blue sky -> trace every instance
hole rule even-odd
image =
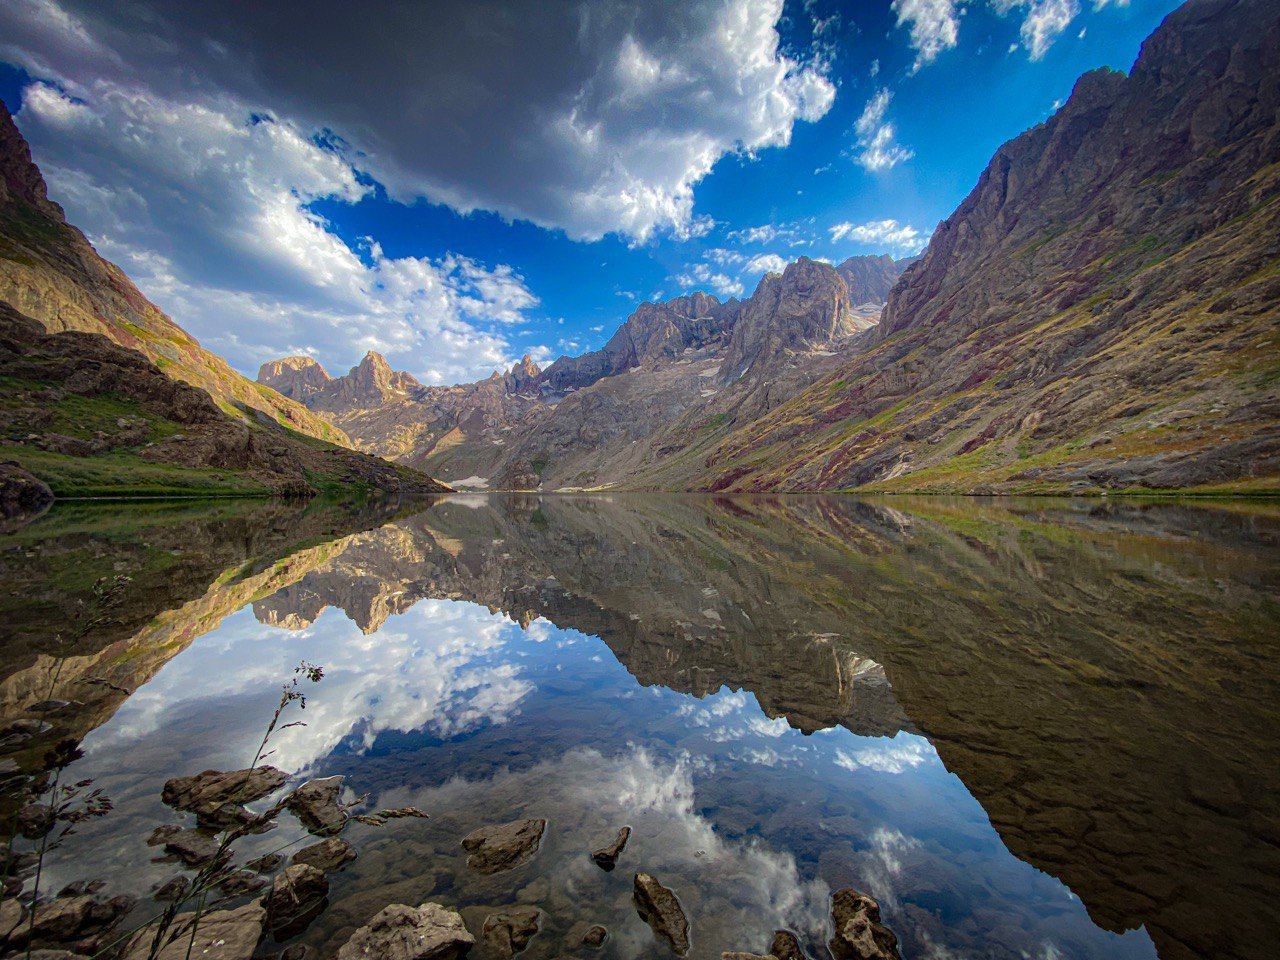
[[[970,189],[997,146],[1048,116],[1084,71],[1103,65],[1128,70],[1142,41],[1176,4],[1167,0],[810,0],[722,0],[664,5],[623,1],[543,4],[533,19],[526,5],[437,4],[408,8],[383,0],[362,9],[371,25],[343,21],[342,4],[300,19],[295,5],[266,1],[238,22],[183,0],[142,0],[127,18],[88,0],[13,0],[0,13],[0,90],[70,217],[157,302],[204,342],[251,376],[261,361],[287,353],[308,352],[339,374],[372,348],[428,382],[457,382],[482,376],[528,351],[541,361],[600,346],[640,301],[703,288],[722,297],[749,295],[765,270],[801,255],[839,260],[857,253],[913,254]]]

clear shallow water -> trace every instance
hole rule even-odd
[[[526,902],[544,910],[543,929],[523,957],[558,957],[574,922],[603,922],[612,932],[604,956],[667,956],[631,905],[631,874],[644,869],[678,892],[691,923],[694,957],[765,950],[775,928],[796,930],[814,957],[825,956],[830,893],[850,885],[876,896],[907,957],[1037,957],[1270,956],[1277,931],[1277,599],[1280,524],[1265,512],[1081,503],[920,500],[459,497],[389,523],[285,512],[163,515],[121,525],[88,513],[47,518],[0,546],[25,601],[15,618],[0,697],[7,719],[47,693],[51,675],[81,702],[65,719],[86,753],[68,772],[106,790],[116,809],[79,830],[49,859],[47,888],[90,876],[140,896],[178,871],[144,843],[153,827],[181,820],[158,799],[165,778],[248,763],[290,670],[303,658],[326,668],[297,727],[279,734],[269,761],[301,779],[338,774],[374,808],[415,804],[432,818],[347,829],[360,858],[334,877],[329,909],[298,939],[327,955],[386,903],[432,900],[460,908],[475,932],[494,907]],[[531,863],[490,877],[468,869],[458,840],[473,828],[520,817],[546,817],[548,834]],[[50,655],[51,627],[102,567],[134,576],[109,619],[80,637],[70,658]],[[237,845],[243,860],[305,837],[287,813],[276,830]],[[635,831],[615,873],[603,873],[587,856],[626,823]],[[133,694],[83,683],[104,677]]]

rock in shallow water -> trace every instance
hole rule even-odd
[[[535,935],[539,932],[541,913],[536,907],[518,907],[488,916],[484,921],[482,931],[484,938],[494,953],[501,957],[510,958],[524,950]]]
[[[293,864],[276,877],[270,890],[262,901],[267,914],[267,924],[278,941],[301,932],[321,913],[327,904],[329,885],[327,878],[321,870],[309,864]]]
[[[193,776],[172,778],[165,783],[162,792],[162,802],[176,809],[195,814],[201,825],[220,827],[236,826],[253,818],[242,805],[263,798],[284,784],[288,778],[284,773],[269,765],[227,772],[208,770]]]
[[[664,886],[648,873],[636,873],[634,879],[633,897],[641,918],[645,920],[658,936],[667,942],[677,954],[683,956],[689,949],[688,921],[681,905],[674,892]]]
[[[329,838],[304,848],[295,853],[291,859],[293,864],[308,864],[328,873],[336,871],[357,858],[357,853],[350,843],[338,838]]]
[[[266,912],[259,903],[255,902],[233,910],[222,910],[204,913],[195,928],[194,943],[192,939],[192,923],[195,916],[194,912],[179,914],[165,936],[166,943],[157,955],[156,960],[187,960],[190,946],[190,957],[202,960],[250,960],[262,936]],[[141,930],[132,938],[121,960],[148,960],[156,930],[149,927]]]
[[[372,918],[368,924],[359,928],[338,951],[337,960],[457,960],[475,944],[475,938],[467,931],[460,914],[429,901],[416,908],[401,904],[389,905]]]
[[[787,930],[776,930],[769,953],[778,960],[811,960],[801,946],[795,934]]]
[[[462,839],[462,847],[471,854],[467,859],[468,866],[483,874],[490,874],[511,869],[528,861],[537,851],[547,824],[545,819],[524,819],[503,824],[479,828]]]
[[[631,835],[631,829],[628,825],[619,830],[613,843],[595,850],[591,855],[594,862],[603,869],[607,871],[613,870]]]
[[[874,899],[851,888],[836,891],[832,900],[832,916],[835,926],[835,934],[829,944],[831,952],[837,960],[900,960],[896,936],[881,922],[878,903]]]
[[[297,817],[304,827],[313,835],[326,836],[339,833],[346,819],[346,813],[340,802],[343,780],[343,775],[326,778],[310,780],[300,786],[286,799],[285,804]]]

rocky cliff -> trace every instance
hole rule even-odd
[[[169,375],[203,389],[230,415],[250,422],[262,414],[298,432],[344,445],[348,442],[341,431],[300,404],[258,386],[235,371],[223,359],[210,352],[142,295],[120,269],[100,257],[79,229],[67,223],[60,206],[47,198],[46,184],[9,112],[0,102],[0,300],[39,322],[50,332],[73,331],[102,334],[118,344],[140,352]]]
[[[821,489],[859,487],[969,491],[1082,491],[1136,488],[1274,490],[1280,480],[1280,419],[1275,340],[1280,311],[1280,7],[1265,0],[1190,0],[1149,37],[1130,75],[1102,69],[1082,76],[1067,103],[1050,119],[999,149],[975,188],[891,292],[879,327],[861,337],[858,354],[805,392],[725,437],[675,483],[715,489]]]

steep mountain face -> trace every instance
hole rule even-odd
[[[722,302],[702,292],[639,306],[600,351],[560,359],[542,371],[527,357],[510,371],[473,384],[426,388],[406,374],[395,373],[374,353],[344,377],[333,379],[309,358],[289,358],[262,365],[259,381],[301,401],[345,430],[360,448],[411,464],[448,480],[511,488],[619,485],[674,452],[703,442],[706,422],[771,409],[827,370],[852,333],[873,324],[881,304],[861,302],[856,310],[838,269],[806,258],[763,280],[749,300]],[[867,260],[866,275],[878,279],[859,288],[860,295],[873,296],[898,268],[890,258],[853,258],[841,267],[859,272],[858,261]]]
[[[773,411],[723,437],[695,468],[663,482],[714,489],[823,489],[855,487],[973,491],[1083,491],[1114,488],[1274,489],[1280,477],[1280,406],[1276,335],[1280,306],[1280,7],[1265,0],[1193,0],[1170,16],[1145,45],[1130,76],[1104,69],[1084,75],[1058,114],[999,149],[971,194],[894,287],[879,326],[858,338],[861,349],[851,362]]]
[[[309,357],[293,356],[261,364],[256,382],[270,387],[285,397],[303,402],[326,387],[333,379],[318,362]]]
[[[252,383],[199,343],[144,297],[119,268],[101,258],[79,230],[66,222],[61,207],[47,198],[46,186],[25,142],[4,105],[0,102],[0,299],[44,326],[51,334],[67,330],[102,334],[122,346],[139,351],[170,375],[207,391],[227,413],[248,421],[264,415],[304,434],[345,445],[346,437],[336,428],[301,405]]]
[[[903,271],[915,258],[896,260],[887,255],[874,256],[852,256],[836,266],[836,270],[844,281],[852,304],[857,305],[870,303],[882,305]]]

